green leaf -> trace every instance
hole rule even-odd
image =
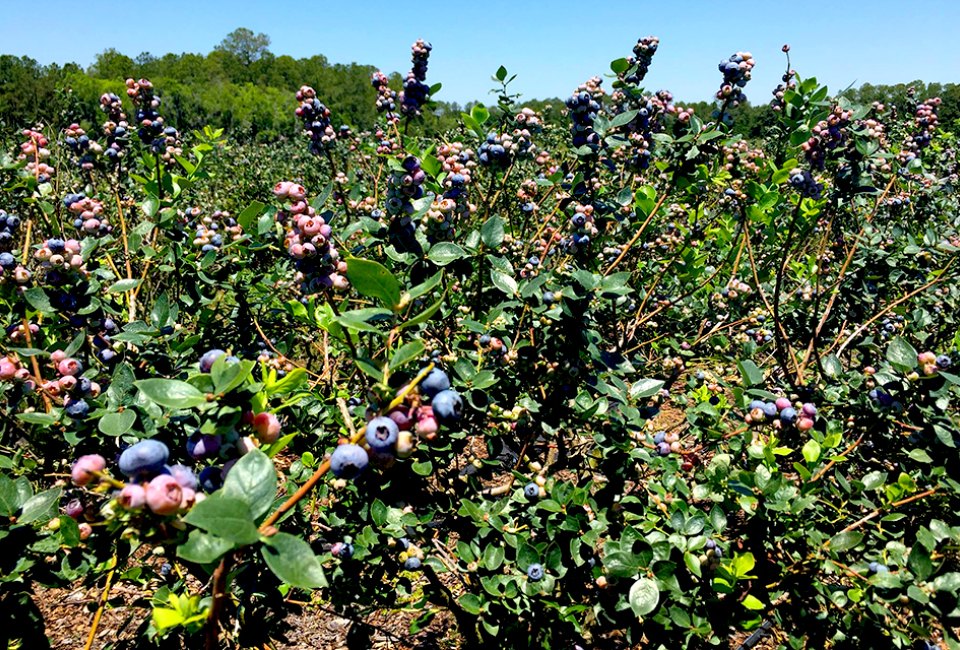
[[[268,566],[274,574],[284,582],[293,586],[305,589],[310,589],[327,586],[327,582],[320,562],[308,543],[297,537],[286,533],[279,532],[267,539],[261,549],[262,554]]]
[[[0,473],[0,516],[5,517],[13,516],[19,509],[22,502],[20,496],[20,494],[15,481]]]
[[[44,314],[51,315],[55,313],[48,297],[42,288],[38,287],[33,287],[28,289],[22,294],[27,303],[36,311]]]
[[[486,569],[493,571],[499,569],[503,562],[505,557],[505,552],[503,547],[495,544],[487,544],[483,553],[483,564]]]
[[[508,72],[506,68],[502,65],[497,69],[495,77],[498,81],[502,82],[506,79]]]
[[[147,217],[152,219],[157,213],[160,205],[158,199],[152,197],[145,200],[141,205],[142,211]]]
[[[140,283],[140,279],[123,279],[111,285],[107,290],[108,293],[123,293],[136,288]]]
[[[648,378],[636,381],[630,388],[629,395],[632,399],[640,399],[652,396],[658,393],[664,385],[664,381]]]
[[[437,265],[442,267],[452,262],[467,256],[466,251],[460,246],[451,242],[441,242],[432,246],[426,256]]]
[[[637,580],[630,588],[628,598],[630,606],[633,611],[638,617],[642,617],[654,611],[659,603],[659,589],[656,581],[645,577]]]
[[[401,294],[399,281],[391,272],[378,262],[357,258],[347,258],[347,276],[354,288],[363,295],[379,299],[384,305],[392,309],[399,304]]]
[[[267,206],[263,203],[258,201],[254,201],[242,211],[237,218],[237,223],[242,227],[244,231],[249,231],[255,219],[261,215]]]
[[[471,109],[471,115],[481,126],[489,119],[490,115],[489,110],[481,104],[477,103]]]
[[[135,386],[152,401],[160,405],[173,409],[187,409],[207,403],[206,395],[190,384],[183,381],[157,378],[135,381]]]
[[[390,370],[394,370],[418,358],[425,351],[425,344],[419,340],[415,340],[400,347],[393,355],[390,360],[389,366]]]
[[[821,446],[815,439],[811,439],[802,447],[802,453],[805,459],[808,463],[812,463],[818,460],[821,454]]]
[[[628,110],[613,117],[610,121],[609,129],[615,128],[629,124],[635,118],[638,113],[638,110]]]
[[[487,220],[481,227],[481,237],[484,244],[490,248],[496,248],[501,244],[505,237],[504,226],[504,222],[501,217],[494,215]]]
[[[129,409],[119,412],[111,412],[101,417],[98,423],[98,429],[106,435],[113,436],[119,436],[128,432],[133,426],[137,417],[135,411]]]
[[[846,551],[855,547],[861,542],[864,536],[863,533],[856,531],[850,531],[846,532],[842,532],[836,535],[829,540],[830,549],[838,553]]]
[[[762,601],[752,595],[748,594],[744,599],[741,604],[747,609],[756,611],[763,610],[765,606]]]
[[[516,296],[518,291],[518,284],[511,276],[499,270],[490,268],[490,275],[492,283],[501,291],[510,296]]]
[[[18,519],[18,523],[23,524],[28,524],[42,519],[45,520],[50,518],[55,514],[57,505],[62,495],[62,491],[59,487],[41,492],[31,497],[24,502],[22,508],[22,513]]]
[[[211,534],[205,533],[199,530],[192,530],[189,535],[187,541],[178,547],[177,556],[187,561],[199,564],[209,564],[218,560],[226,553],[233,549],[235,545],[229,541]]]
[[[465,593],[460,597],[458,601],[462,609],[473,615],[478,615],[481,611],[483,604],[479,597],[475,594],[471,593]]]
[[[917,358],[918,354],[915,348],[911,344],[901,337],[896,337],[890,341],[886,354],[886,359],[899,370],[906,372],[913,370],[917,365]]]
[[[749,387],[762,384],[764,380],[764,375],[762,370],[751,360],[748,359],[738,362],[738,366],[744,381],[745,386]]]
[[[232,497],[244,502],[248,506],[253,518],[257,519],[268,511],[276,498],[277,484],[276,470],[272,461],[260,450],[252,450],[243,456],[231,469],[224,482],[222,492],[225,496]]]
[[[223,492],[217,492],[196,504],[184,518],[185,522],[239,545],[247,545],[256,542],[259,538],[259,533],[254,523],[250,507],[246,501],[235,496],[231,496]]]

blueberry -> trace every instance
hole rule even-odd
[[[367,443],[373,451],[381,453],[391,451],[397,440],[399,432],[399,428],[396,422],[392,418],[382,416],[373,419],[367,424],[365,432],[365,438]]]
[[[225,354],[225,351],[220,349],[212,349],[203,354],[200,360],[200,370],[205,373],[209,373],[216,359]]]
[[[666,456],[670,455],[671,451],[671,444],[664,442],[662,442],[657,445],[657,450],[660,456]]]
[[[116,352],[109,348],[105,348],[107,349],[100,350],[97,355],[100,361],[105,364],[109,364],[114,360],[116,356]]]
[[[0,254],[0,268],[7,269],[7,270],[12,269],[16,267],[16,259],[10,252],[4,252]]]
[[[791,407],[787,407],[781,411],[780,415],[780,419],[783,423],[790,424],[794,422],[797,417],[797,413],[795,409]]]
[[[524,489],[524,495],[528,498],[536,498],[539,494],[539,487],[536,483],[531,483],[526,485]]]
[[[491,337],[489,335],[483,334],[485,335],[481,335],[479,339],[479,343],[484,346],[488,345],[491,341]]]
[[[529,566],[527,570],[527,575],[530,580],[536,582],[541,580],[544,576],[544,571],[542,566],[538,563],[534,563]]]
[[[410,557],[404,562],[404,567],[406,570],[413,571],[418,570],[421,566],[421,560],[417,557]]]
[[[659,444],[664,442],[665,438],[665,432],[661,431],[655,434],[653,438],[654,443],[659,445]]]
[[[172,475],[179,485],[194,490],[198,490],[198,479],[191,468],[181,464],[166,467],[167,472]]]
[[[199,473],[199,482],[200,486],[205,492],[210,493],[214,492],[222,486],[222,470],[217,467],[206,467]]]
[[[169,450],[165,444],[156,440],[148,439],[139,442],[128,448],[121,454],[118,465],[121,472],[128,477],[132,477],[143,474],[157,473],[163,470],[169,456]]]
[[[936,359],[936,365],[941,369],[949,369],[952,365],[952,360],[949,356],[945,355],[939,355]]]
[[[441,392],[450,388],[451,384],[448,375],[443,371],[435,367],[420,383],[420,390],[428,397],[432,398]]]
[[[338,446],[331,455],[330,462],[330,467],[335,476],[339,478],[350,479],[356,478],[367,466],[369,462],[369,458],[367,452],[361,447],[355,444],[344,444]]]
[[[759,409],[764,410],[764,402],[761,400],[753,400],[749,403],[748,410],[753,411],[751,410]]]
[[[778,411],[775,403],[771,402],[764,402],[761,408],[764,413],[768,418],[772,418],[776,416]]]
[[[83,419],[87,417],[90,409],[89,405],[84,399],[78,399],[76,400],[72,400],[65,406],[65,411],[68,416],[74,419]]]
[[[437,420],[442,424],[458,421],[462,417],[463,411],[463,403],[459,394],[450,389],[439,392],[433,399],[431,404]]]
[[[221,443],[220,437],[215,435],[210,435],[194,434],[186,441],[186,451],[192,458],[197,459],[210,458],[216,456],[219,451]]]

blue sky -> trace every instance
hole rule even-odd
[[[610,60],[629,55],[639,36],[658,35],[662,41],[645,85],[650,89],[668,88],[681,100],[709,99],[719,83],[718,61],[737,50],[750,50],[758,61],[747,94],[755,103],[766,102],[785,67],[780,45],[790,42],[794,66],[802,76],[815,76],[836,91],[850,84],[923,81],[960,82],[960,50],[957,46],[960,2],[911,0],[839,1],[835,0],[703,2],[479,0],[329,1],[170,0],[142,3],[48,0],[41,4],[0,0],[0,53],[29,56],[43,63],[72,61],[88,66],[99,51],[112,47],[133,57],[142,52],[208,52],[229,32],[240,25],[271,36],[273,53],[301,57],[322,53],[332,62],[367,62],[388,71],[408,71],[411,42],[421,36],[434,44],[427,81],[444,83],[438,98],[449,101],[492,100],[489,77],[502,64],[518,76],[514,88],[526,97],[565,96],[590,75],[608,73]]]

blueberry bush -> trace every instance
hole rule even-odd
[[[451,130],[436,131],[425,121],[442,86],[429,78],[430,43],[415,42],[410,73],[400,80],[373,73],[378,125],[369,130],[345,123],[324,102],[324,87],[302,86],[295,95],[302,140],[242,145],[214,125],[186,133],[165,118],[164,89],[142,78],[100,98],[102,121],[6,132],[0,162],[0,565],[0,636],[6,647],[39,648],[48,644],[36,604],[37,588],[82,583],[103,589],[86,648],[92,647],[111,589],[123,581],[149,591],[152,614],[139,626],[140,647],[260,647],[282,638],[289,601],[312,601],[341,614],[412,608],[411,636],[444,612],[455,624],[448,642],[458,647],[753,647],[765,639],[782,648],[960,648],[960,456],[960,377],[952,366],[960,351],[960,216],[956,138],[938,127],[939,98],[910,94],[905,105],[859,105],[789,68],[789,56],[764,137],[747,139],[733,132],[737,105],[764,93],[749,85],[755,56],[738,51],[720,61],[714,110],[678,105],[669,92],[642,86],[661,42],[648,36],[559,104],[539,111],[521,103],[503,66],[493,74],[495,105],[474,104]]]

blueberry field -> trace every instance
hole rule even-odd
[[[406,74],[364,71],[359,87],[301,77],[259,117],[214,111],[173,79],[77,76],[44,86],[56,113],[41,121],[0,123],[0,644],[9,650],[46,648],[501,648],[960,649],[960,203],[954,103],[914,86],[883,101],[820,84],[814,70],[793,70],[790,47],[762,53],[764,64],[784,70],[776,89],[750,83],[758,53],[717,51],[716,98],[690,106],[644,84],[663,41],[650,36],[622,44],[623,56],[554,102],[524,102],[507,67],[490,70],[488,101],[451,110],[429,65],[445,53],[417,39]]]

